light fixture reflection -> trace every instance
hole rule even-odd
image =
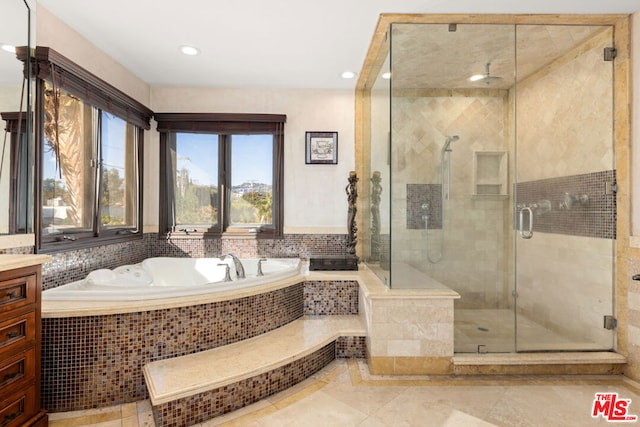
[[[11,53],[16,53],[16,47],[12,45],[8,44],[1,44],[0,48],[5,51]]]
[[[185,45],[180,47],[181,52],[186,55],[190,56],[194,56],[199,54],[200,53],[199,49],[196,48],[192,46]]]
[[[386,72],[384,73],[383,73],[381,77],[384,79],[390,79],[391,77],[391,72]]]

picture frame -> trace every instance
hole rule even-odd
[[[306,134],[305,164],[338,164],[338,132],[308,132]]]

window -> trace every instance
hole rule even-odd
[[[282,228],[283,129],[286,116],[282,115],[161,113],[155,115],[160,134],[161,152],[161,227],[173,236],[200,236],[228,234],[262,237],[280,237]]]
[[[141,237],[141,182],[143,129],[148,129],[152,112],[128,97],[48,48],[37,48],[35,52],[39,70],[37,92],[36,136],[39,149],[36,166],[41,173],[36,196],[38,203],[38,248],[45,251],[98,244]]]
[[[27,202],[32,194],[32,188],[33,179],[32,166],[29,155],[32,149],[29,145],[28,131],[30,125],[27,121],[27,114],[19,112],[2,112],[0,116],[6,123],[4,142],[2,146],[2,153],[4,157],[0,159],[0,192],[5,200],[9,200],[8,211],[0,211],[0,234],[33,233],[33,205]],[[7,135],[9,139],[9,145],[7,150]]]

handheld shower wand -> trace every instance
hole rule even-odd
[[[452,148],[450,148],[450,144],[455,141],[459,140],[459,135],[453,135],[447,137],[441,151],[441,160],[442,188],[442,192],[446,200],[450,199],[451,178],[451,174],[450,155]],[[446,193],[445,190],[444,179],[445,177],[445,159],[446,161],[447,180]],[[446,159],[444,158],[446,153]]]

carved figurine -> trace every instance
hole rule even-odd
[[[347,249],[347,254],[355,255],[356,251],[357,235],[357,227],[355,219],[357,210],[356,204],[358,195],[356,186],[358,179],[355,171],[350,171],[348,181],[349,183],[345,190],[347,195],[348,203],[348,226]]]
[[[379,206],[382,192],[381,179],[381,175],[379,171],[374,171],[371,180],[372,184],[371,193],[371,214],[372,218],[371,223],[371,261],[379,261],[380,257],[380,215]]]

